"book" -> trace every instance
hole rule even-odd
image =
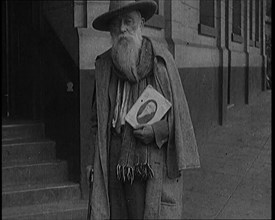
[[[127,114],[125,118],[126,121],[135,129],[136,129],[141,126],[146,125],[150,125],[162,119],[162,118],[168,111],[171,108],[172,104],[166,98],[150,85],[148,85],[145,89],[132,107]]]

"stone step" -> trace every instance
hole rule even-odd
[[[5,220],[82,220],[87,218],[87,213],[88,201],[84,200],[74,200],[70,201],[64,201],[46,204],[33,205],[29,206],[9,207],[2,209],[2,219]]]
[[[34,162],[37,161],[43,161],[53,159],[51,160],[55,159],[56,152],[55,149],[55,142],[50,140],[46,140],[40,139],[36,140],[32,139],[25,139],[27,140],[17,141],[19,140],[13,141],[7,141],[3,143],[2,144],[2,166],[7,163],[10,164],[16,164],[18,160],[19,161],[28,161],[28,163]]]
[[[62,183],[48,184],[38,184],[29,186],[29,185],[18,186],[8,187],[2,187],[2,210],[6,207],[22,206],[35,205],[39,205],[56,202],[66,201],[79,200],[81,195],[80,190],[79,184],[75,183],[67,182]]]
[[[44,123],[36,123],[38,122],[30,123],[31,122],[28,123],[8,124],[2,124],[2,141],[14,139],[22,139],[36,137],[36,138],[40,137],[44,137],[45,133]]]
[[[56,160],[54,161],[44,162],[29,164],[18,164],[11,166],[2,167],[2,186],[11,186],[28,184],[45,183],[52,183],[66,181],[68,177],[67,162],[65,161]]]

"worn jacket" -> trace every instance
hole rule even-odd
[[[157,68],[160,80],[167,80],[163,75],[167,74],[170,82],[161,82],[170,85],[170,89],[173,95],[169,98],[172,104],[172,110],[173,120],[169,122],[169,135],[166,149],[153,151],[152,167],[154,171],[154,178],[148,180],[145,207],[144,219],[163,219],[180,218],[182,210],[182,178],[180,175],[181,170],[189,168],[196,168],[200,167],[200,163],[194,131],[191,120],[188,106],[180,77],[172,56],[167,49],[163,47],[156,42],[151,40],[155,56],[157,60]],[[91,207],[91,219],[110,219],[110,211],[108,193],[108,163],[107,159],[108,151],[108,138],[110,134],[108,123],[108,117],[110,109],[110,99],[108,91],[110,81],[112,61],[110,50],[97,57],[96,64],[96,74],[95,78],[96,82],[97,116],[98,128],[95,148],[94,169],[94,179],[92,197],[90,205]]]

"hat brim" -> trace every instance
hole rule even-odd
[[[157,9],[157,4],[153,1],[137,1],[139,2],[131,3],[128,5],[117,10],[110,11],[99,16],[93,21],[92,25],[94,29],[102,31],[109,31],[110,29],[110,21],[115,17],[120,14],[126,13],[131,11],[138,10],[141,14],[141,15],[145,20],[146,21],[150,19],[153,16]]]

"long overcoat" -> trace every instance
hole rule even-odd
[[[174,119],[173,125],[168,128],[173,131],[171,136],[173,140],[168,141],[167,152],[164,149],[152,151],[151,165],[155,176],[147,181],[145,208],[144,215],[144,219],[181,219],[183,208],[182,198],[183,194],[183,184],[182,175],[179,175],[184,169],[201,167],[193,128],[186,99],[181,82],[180,77],[172,56],[167,49],[150,39],[156,58],[157,58],[160,71],[167,71],[170,81],[173,94],[173,100],[171,100],[173,105]],[[96,61],[96,89],[97,111],[97,121],[98,127],[95,147],[94,170],[94,179],[90,205],[91,210],[90,219],[96,220],[99,219],[110,219],[110,207],[108,195],[108,139],[109,135],[108,126],[108,119],[110,108],[110,101],[108,89],[109,87],[112,61],[111,60],[110,51],[108,51],[98,57]]]

